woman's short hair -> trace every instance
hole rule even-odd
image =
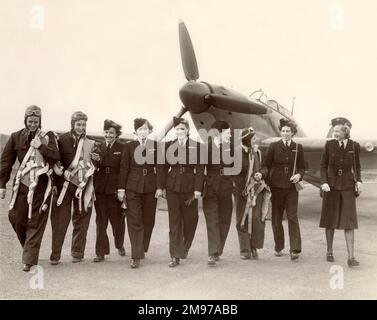
[[[281,131],[283,127],[290,127],[293,134],[294,136],[297,132],[297,125],[291,120],[283,118],[281,118],[280,121],[279,126],[279,130]]]
[[[118,137],[122,134],[121,130],[122,126],[109,119],[106,119],[104,122],[104,131],[111,129],[109,128],[114,128],[116,133],[117,138]]]

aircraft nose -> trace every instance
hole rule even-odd
[[[190,111],[194,113],[199,113],[203,112],[209,108],[209,105],[205,101],[205,96],[211,93],[207,85],[199,82],[189,81],[180,89],[179,94],[181,100],[184,106]]]

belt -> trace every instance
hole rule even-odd
[[[111,167],[100,167],[100,170],[98,170],[102,173],[108,174],[112,174],[115,173],[115,174],[119,173],[119,169],[118,169]]]
[[[207,170],[207,175],[210,176],[219,176],[217,175],[223,176],[224,174],[224,168],[219,168],[221,169],[213,169]]]
[[[174,172],[181,174],[186,173],[195,173],[195,169],[192,167],[185,166],[181,165],[177,166],[173,166],[171,167],[171,171]]]
[[[155,168],[131,168],[130,172],[137,172],[138,174],[140,173],[144,176],[145,176],[149,174],[154,174],[156,173]]]

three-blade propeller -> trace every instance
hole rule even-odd
[[[221,87],[224,90],[215,90],[220,87],[213,86],[203,82],[196,82],[199,78],[199,74],[197,62],[194,50],[189,33],[183,21],[179,21],[179,39],[182,65],[185,76],[188,81],[180,90],[180,97],[183,105],[175,117],[181,117],[188,111],[195,113],[201,113],[212,107],[233,112],[249,114],[265,114],[269,111],[264,105],[255,100],[254,101],[245,96],[230,90]],[[159,140],[163,139],[168,132],[173,128],[173,120],[166,124],[163,132],[160,133],[158,137]]]

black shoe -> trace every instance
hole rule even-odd
[[[334,262],[335,260],[333,254],[334,253],[327,253],[326,256],[326,260],[329,262]]]
[[[253,258],[256,259],[258,259],[258,254],[257,249],[251,249],[251,253]]]
[[[292,262],[293,260],[297,260],[299,257],[299,253],[293,252],[290,254]]]
[[[131,259],[130,267],[133,268],[138,268],[140,265],[140,259]]]
[[[358,266],[361,264],[353,257],[349,259],[348,259],[347,263],[349,267],[353,267]]]
[[[24,263],[22,270],[25,272],[29,272],[32,266],[33,265],[25,264]]]
[[[58,260],[50,260],[50,264],[53,265],[57,265],[61,262]]]
[[[245,254],[243,254],[240,256],[242,260],[247,260],[251,259],[251,254],[249,253]]]
[[[220,256],[217,254],[213,256],[215,257],[214,258],[217,263],[220,259]]]
[[[215,256],[209,256],[208,259],[207,264],[210,266],[214,266],[216,265],[216,261]]]
[[[119,249],[118,250],[118,254],[121,256],[126,256],[126,252],[124,247],[123,247]]]
[[[280,251],[275,251],[274,255],[278,257],[280,257],[284,255],[283,251],[282,250]]]
[[[98,255],[93,259],[93,263],[94,261],[95,263],[104,261],[104,259],[105,259],[103,255]]]
[[[180,263],[180,259],[178,258],[172,258],[170,262],[169,263],[169,267],[172,267],[170,268],[178,266]]]
[[[182,256],[181,255],[181,259],[186,259],[188,255],[188,251],[185,250]]]
[[[72,263],[77,263],[82,262],[83,259],[81,258],[73,257],[72,259]]]

